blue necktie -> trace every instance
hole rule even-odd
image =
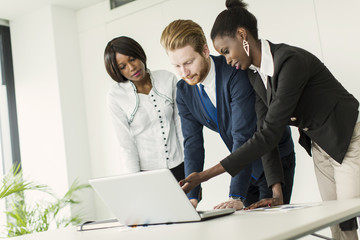
[[[214,105],[213,105],[204,88],[204,85],[202,84],[200,84],[200,93],[202,101],[204,105],[205,109],[212,120],[218,125],[217,116],[217,110]]]

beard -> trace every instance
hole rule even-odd
[[[200,62],[199,64],[199,68],[198,72],[187,77],[183,77],[184,81],[190,85],[195,85],[203,81],[206,77],[207,76],[211,66],[210,59],[206,59],[205,57],[202,57]]]

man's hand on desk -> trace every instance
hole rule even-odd
[[[196,209],[198,204],[198,200],[196,199],[190,199],[190,201],[194,208]]]
[[[214,209],[220,209],[231,208],[235,208],[237,210],[241,210],[245,207],[244,206],[241,200],[234,199],[230,198],[232,199],[227,200],[229,201],[223,202],[214,207]]]

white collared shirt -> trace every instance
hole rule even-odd
[[[183,138],[181,130],[181,125],[175,100],[176,87],[177,79],[175,75],[165,70],[149,72],[152,83],[152,88],[148,95],[144,94],[137,94],[135,85],[131,82],[117,83],[113,85],[108,94],[108,103],[113,124],[118,139],[120,156],[119,162],[121,173],[129,173],[138,172],[144,170],[151,170],[167,168],[171,169],[177,166],[183,162]]]
[[[272,77],[274,72],[274,65],[273,58],[271,53],[270,46],[267,40],[261,39],[261,61],[260,68],[256,67],[257,66],[251,65],[249,68],[259,73],[266,89],[267,89],[267,85],[268,77]]]
[[[200,83],[197,84],[200,92],[200,84],[203,84],[206,92],[215,108],[216,108],[216,80],[215,82],[216,75],[215,68],[215,64],[212,58],[210,56],[211,64],[210,69],[208,74],[204,80]]]

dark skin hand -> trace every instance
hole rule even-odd
[[[267,207],[281,205],[283,204],[283,197],[282,193],[281,184],[279,183],[277,183],[272,186],[273,196],[273,198],[266,198],[262,199],[259,201],[252,204],[248,207],[245,208],[245,210],[253,209],[261,207]]]
[[[201,172],[195,172],[191,174],[185,179],[181,180],[179,183],[185,193],[187,193],[194,188],[203,182],[204,182],[212,178],[225,172],[225,170],[220,163],[213,167]],[[273,196],[273,198],[266,198],[259,201],[253,204],[246,208],[245,209],[245,210],[263,207],[281,205],[283,204],[283,197],[282,193],[281,184],[277,183],[272,186]]]
[[[180,185],[184,191],[186,193],[187,193],[194,188],[199,185],[199,184],[208,180],[211,178],[221,174],[225,172],[225,170],[220,163],[202,172],[195,172],[190,174],[187,178],[180,181]]]

